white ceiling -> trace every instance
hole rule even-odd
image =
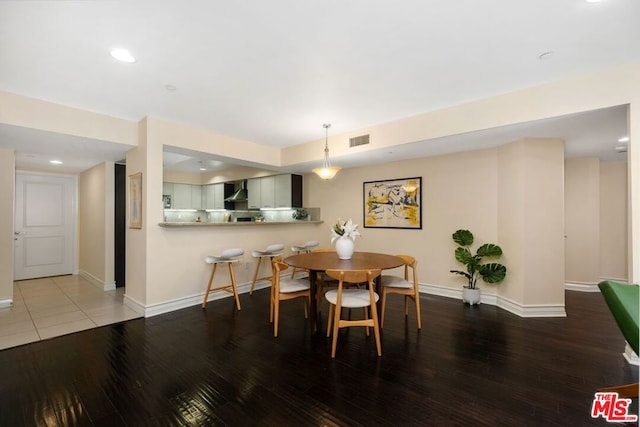
[[[111,1],[5,1],[0,1],[0,90],[137,121],[148,115],[181,122],[266,145],[284,147],[323,138],[322,123],[332,123],[331,133],[339,134],[404,117],[640,59],[640,2],[636,0],[603,0],[600,4],[579,0],[429,0],[364,0],[304,2],[298,0],[244,1],[193,0],[186,2],[147,0]],[[557,119],[401,147],[392,153],[367,153],[364,160],[344,158],[344,167],[381,156],[400,156],[402,151],[423,150],[436,153],[473,148],[492,138],[511,136],[510,131],[529,137],[567,135],[567,155],[598,155],[611,149],[626,130],[626,117],[621,108],[568,117],[569,125]],[[64,154],[65,137],[0,125],[0,146],[13,146],[18,152],[17,166],[49,153],[44,150],[59,147],[58,155]],[[76,155],[124,156],[123,147],[102,143],[88,150],[81,140],[70,138],[66,143]],[[111,47],[127,47],[138,60],[133,64],[118,63],[107,54]],[[555,54],[542,61],[537,56],[550,50]]]

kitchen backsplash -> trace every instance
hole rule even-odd
[[[251,221],[256,222],[262,221],[267,222],[284,222],[307,221],[315,221],[320,220],[320,208],[309,208],[297,209],[296,208],[284,210],[244,210],[222,211],[188,210],[184,210],[164,209],[164,222],[203,222],[210,223]]]

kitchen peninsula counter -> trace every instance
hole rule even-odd
[[[214,227],[257,226],[280,225],[318,224],[321,224],[325,221],[319,220],[300,220],[298,221],[252,221],[230,222],[161,222],[157,224],[161,227],[175,228],[190,227]]]

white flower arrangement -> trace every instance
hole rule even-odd
[[[345,222],[344,222],[339,219],[331,228],[332,234],[331,243],[333,244],[334,241],[342,237],[347,237],[353,240],[357,237],[362,235],[356,230],[358,225],[353,223],[351,219]]]

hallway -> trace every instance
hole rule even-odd
[[[80,276],[74,275],[67,275],[14,282],[14,307],[0,309],[0,350],[84,330],[141,317],[123,304],[124,288],[118,288],[112,291],[102,291]]]

